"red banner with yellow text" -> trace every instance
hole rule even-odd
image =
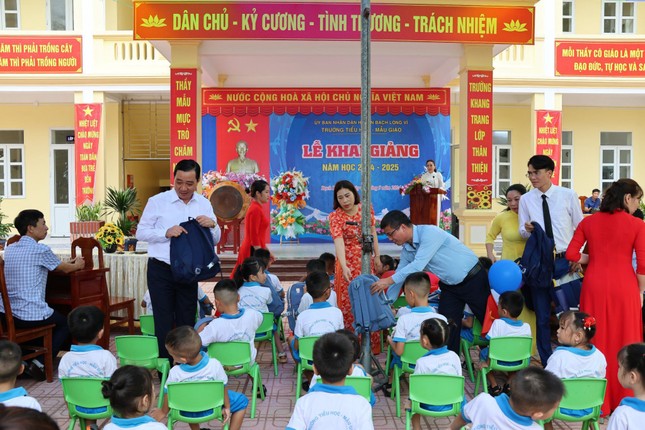
[[[490,209],[492,193],[492,135],[493,129],[492,125],[493,107],[493,71],[486,71],[468,70],[467,99],[467,170],[466,189],[467,193],[466,208],[471,209]]]
[[[360,3],[318,2],[314,3],[268,2],[202,2],[198,3],[174,2],[137,1],[134,5],[134,38],[153,40],[192,39],[233,40],[360,40]],[[412,41],[492,44],[534,44],[534,7],[512,6],[498,6],[382,4],[371,4],[371,36],[373,41]]]
[[[75,104],[75,157],[76,201],[77,206],[93,202],[94,198],[94,191],[97,155],[100,136],[102,108],[101,103],[92,103],[88,104]]]
[[[599,76],[622,77],[645,77],[645,42],[625,42],[619,41],[613,42],[567,41],[560,40],[555,42],[555,76],[583,76],[590,77]]]
[[[555,170],[553,174],[552,181],[555,185],[559,184],[560,174],[561,150],[562,133],[561,124],[561,111],[545,110],[536,110],[536,155],[548,155],[555,162]]]
[[[82,38],[78,36],[57,37],[41,36],[0,36],[0,73],[33,73],[37,74],[52,73],[82,73]]]
[[[197,160],[197,123],[201,117],[197,103],[197,93],[199,85],[197,78],[197,70],[192,68],[184,69],[172,68],[171,72],[170,115],[170,172],[171,184],[173,180],[173,173],[175,165],[182,159],[188,159]]]

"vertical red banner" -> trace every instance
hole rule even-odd
[[[492,124],[493,102],[493,71],[484,71],[470,70],[468,74],[467,97],[467,146],[466,205],[467,209],[490,209],[492,197],[492,136],[493,128]]]
[[[77,206],[88,203],[92,203],[94,199],[94,192],[96,164],[100,134],[101,123],[102,105],[97,103],[90,104],[75,104],[75,154],[76,202]]]
[[[555,170],[551,181],[558,186],[560,179],[561,147],[562,139],[561,116],[561,111],[545,110],[536,110],[536,154],[549,156],[555,163]]]
[[[198,88],[197,69],[171,69],[170,96],[170,180],[173,184],[173,171],[176,163],[183,159],[197,160],[197,121],[201,121],[201,109],[197,104],[197,94]]]

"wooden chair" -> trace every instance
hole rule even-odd
[[[585,202],[586,198],[587,200],[587,196],[579,196],[580,206],[581,204],[581,209],[583,212],[584,214]]]
[[[44,359],[45,373],[47,382],[53,382],[53,370],[52,341],[54,324],[50,324],[36,327],[20,329],[15,327],[4,272],[4,260],[0,259],[0,293],[4,309],[4,317],[0,323],[0,339],[6,339],[14,342],[20,345],[22,349],[28,352],[22,356],[23,360],[29,360],[38,357],[42,355]],[[43,338],[43,345],[41,346],[24,344],[35,339]]]
[[[110,330],[111,327],[117,326],[128,323],[128,334],[134,335],[134,298],[118,296],[110,296],[106,280],[102,284],[105,303],[106,315],[104,338],[109,340]],[[71,258],[75,258],[77,254],[77,248],[81,250],[81,255],[85,261],[85,269],[90,270],[94,269],[93,251],[96,247],[98,254],[98,265],[100,270],[105,268],[102,248],[97,240],[93,238],[80,237],[72,242]],[[121,310],[126,310],[126,317],[112,315],[112,314]]]
[[[16,234],[7,239],[5,246],[8,246],[19,241],[22,235]]]

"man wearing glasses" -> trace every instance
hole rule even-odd
[[[447,318],[459,324],[463,316],[465,304],[469,305],[474,314],[480,321],[484,320],[486,304],[490,291],[487,273],[474,253],[455,237],[434,225],[413,225],[408,217],[401,211],[395,210],[387,213],[381,221],[381,228],[391,241],[402,247],[399,264],[393,276],[379,280],[372,285],[372,293],[387,291],[388,298],[393,301],[398,297],[403,282],[409,274],[421,271],[430,271],[440,278],[441,298],[438,311]],[[458,354],[460,330],[451,330],[448,343],[448,348]]]
[[[545,155],[535,155],[529,159],[527,175],[532,185],[533,189],[522,196],[519,205],[519,232],[522,237],[529,238],[534,228],[531,222],[537,222],[549,237],[553,238],[555,243],[555,269],[554,278],[556,285],[567,291],[568,306],[578,306],[579,302],[581,283],[580,277],[575,273],[580,269],[580,264],[569,264],[565,257],[566,250],[573,236],[573,232],[583,217],[579,200],[577,194],[573,190],[552,184],[551,178],[555,169],[555,163],[551,158]],[[538,351],[544,367],[552,353],[550,328],[551,302],[555,289],[530,288],[531,297],[536,315],[536,339]]]

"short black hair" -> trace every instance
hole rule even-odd
[[[265,248],[255,248],[253,252],[253,257],[257,258],[258,259],[262,262],[264,263],[265,268],[268,267],[269,261],[270,263],[271,254],[269,250]]]
[[[532,166],[536,170],[543,169],[553,171],[555,170],[555,164],[553,160],[549,157],[545,155],[535,155],[530,158],[526,166]]]
[[[255,197],[257,193],[262,193],[268,186],[269,188],[269,184],[267,181],[263,180],[255,180],[251,185],[249,195],[253,198]]]
[[[167,348],[171,348],[179,354],[191,359],[197,357],[200,353],[202,345],[201,339],[193,327],[192,327],[186,325],[175,328],[168,333],[165,340],[165,344]]]
[[[187,172],[194,171],[197,180],[199,181],[201,178],[201,169],[199,164],[195,160],[187,159],[182,159],[176,164],[173,172],[173,176],[176,176],[177,172],[180,171]]]
[[[397,260],[396,260],[392,257],[389,255],[380,255],[380,261],[383,266],[387,266],[391,269],[389,270],[394,270],[397,268],[398,264]]]
[[[102,382],[102,393],[103,397],[110,400],[110,404],[117,416],[121,417],[132,416],[140,412],[138,408],[139,399],[146,395],[152,397],[153,393],[152,378],[149,370],[142,367],[127,365],[117,369],[112,375],[109,380]]]
[[[645,389],[645,343],[634,343],[625,346],[620,350],[617,357],[618,361],[622,366],[625,372],[629,372],[634,371],[640,375],[641,387]]]
[[[22,352],[19,345],[9,340],[0,340],[0,384],[14,380],[19,374],[22,363]]]
[[[334,332],[322,336],[315,342],[313,350],[313,361],[317,371],[324,383],[335,383],[343,381],[348,374],[353,362],[353,347],[350,341],[345,335]]]
[[[600,193],[600,190],[596,188],[595,187],[592,191],[592,194],[596,192]]]
[[[14,220],[14,225],[17,230],[21,236],[27,235],[28,230],[28,226],[36,227],[39,220],[44,219],[44,215],[41,211],[34,209],[26,209],[19,212],[19,213]]]
[[[324,271],[317,271],[309,273],[306,277],[305,280],[307,291],[313,299],[316,299],[322,297],[326,290],[330,288],[330,279],[328,274]]]
[[[319,259],[325,262],[326,266],[326,271],[334,270],[334,266],[336,261],[336,258],[333,253],[325,252],[319,256]]]
[[[524,297],[520,292],[516,291],[506,291],[500,295],[499,300],[499,304],[501,308],[507,310],[512,318],[517,318],[521,313],[523,309],[524,305]]]
[[[405,225],[411,228],[412,224],[410,218],[401,211],[399,210],[392,210],[385,215],[382,219],[380,225],[381,229],[384,229],[389,226],[390,228],[395,229],[399,228],[401,225]]]
[[[353,346],[354,350],[353,361],[357,361],[360,357],[361,353],[361,346],[360,341],[357,335],[352,331],[345,329],[340,329],[335,332],[346,336],[350,340]]]
[[[307,262],[306,267],[306,271],[308,274],[314,272],[318,271],[322,272],[326,272],[326,266],[325,262],[319,259],[312,259]]]
[[[419,296],[428,296],[430,292],[431,283],[429,275],[425,272],[415,272],[408,275],[405,279],[403,285],[403,289],[407,288],[411,289]]]
[[[521,415],[530,416],[537,412],[546,412],[555,407],[563,397],[565,389],[561,379],[549,371],[536,366],[530,366],[520,371],[519,371],[511,381],[510,385],[511,391],[510,398],[516,412]]]
[[[51,417],[45,413],[31,408],[14,406],[10,407],[0,403],[0,430],[59,430],[57,423]]]
[[[231,304],[237,302],[238,294],[238,287],[235,281],[231,279],[225,279],[218,281],[213,290],[215,298],[225,304]]]
[[[438,348],[443,347],[447,343],[450,332],[450,328],[444,320],[437,318],[430,318],[423,321],[420,328],[420,335],[428,337],[429,342],[433,348]]]
[[[79,306],[71,311],[67,319],[69,328],[72,335],[76,338],[79,343],[91,343],[103,328],[104,324],[105,315],[97,306]]]

